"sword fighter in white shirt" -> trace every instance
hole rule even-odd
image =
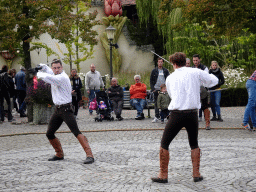
[[[191,157],[193,168],[193,178],[194,182],[197,182],[203,180],[203,178],[200,174],[199,170],[200,164],[200,149],[198,145],[198,119],[197,115],[198,111],[201,107],[200,100],[200,85],[202,84],[206,87],[211,87],[215,86],[218,82],[218,78],[215,76],[199,69],[195,68],[186,67],[186,54],[179,52],[177,52],[169,57],[170,61],[173,65],[175,71],[167,77],[166,82],[167,91],[169,95],[172,99],[168,107],[171,112],[162,137],[160,151],[159,155],[160,157],[160,169],[158,177],[151,178],[153,182],[164,183],[168,182],[169,146],[172,141],[182,128],[185,127],[188,134],[188,138],[191,151]]]
[[[85,152],[87,157],[83,164],[90,164],[94,162],[94,158],[90,147],[87,139],[80,131],[73,113],[72,104],[72,89],[69,77],[63,70],[62,62],[58,59],[54,59],[51,64],[51,68],[44,64],[39,64],[42,69],[37,73],[37,77],[41,79],[47,83],[51,84],[51,90],[53,102],[56,108],[50,120],[48,125],[48,129],[46,135],[54,149],[55,149],[56,154],[51,158],[47,160],[51,161],[64,160],[64,154],[59,139],[55,135],[55,133],[59,128],[64,121],[68,126],[71,131],[79,141]]]

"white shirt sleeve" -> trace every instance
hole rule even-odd
[[[42,63],[38,64],[43,68],[40,70],[40,72],[44,72],[49,74],[54,75],[54,74],[51,68],[46,65],[47,64],[40,64]]]
[[[218,79],[215,75],[211,74],[208,73],[208,72],[200,70],[200,80],[202,83],[204,87],[206,87],[210,88],[218,84]]]

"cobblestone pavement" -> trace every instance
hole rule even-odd
[[[192,166],[190,152],[186,130],[181,130],[170,146],[169,180],[167,184],[152,183],[150,177],[157,175],[159,168],[159,147],[164,125],[151,123],[152,118],[141,121],[136,121],[131,118],[135,115],[135,111],[124,111],[124,121],[105,122],[94,122],[93,117],[88,115],[86,110],[81,109],[78,121],[80,128],[89,140],[96,162],[90,165],[83,164],[86,156],[77,140],[64,124],[56,135],[61,141],[65,155],[65,160],[57,162],[50,162],[46,160],[53,155],[54,151],[45,136],[47,125],[12,124],[7,122],[0,125],[0,191],[6,192],[21,191],[91,191],[95,192],[104,191],[144,191],[215,191],[256,191],[255,144],[256,133],[240,129],[244,108],[222,108],[224,123],[215,122],[210,124],[216,129],[209,130],[199,129],[199,145],[202,150],[201,165],[200,170],[205,179],[201,182],[194,183],[192,179]],[[204,121],[199,126],[204,127]]]

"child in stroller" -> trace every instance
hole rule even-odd
[[[100,92],[96,92],[96,99],[98,106],[96,110],[97,116],[95,119],[95,121],[99,121],[101,122],[103,120],[107,120],[111,121],[114,120],[114,117],[112,117],[111,112],[112,111],[111,108],[108,96],[106,92],[104,91],[98,91]]]

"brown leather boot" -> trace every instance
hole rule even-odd
[[[200,148],[196,148],[196,149],[191,150],[191,157],[193,168],[193,174],[194,182],[197,182],[203,180],[203,178],[200,174],[199,170],[200,164]]]
[[[150,179],[154,182],[163,183],[168,183],[168,172],[169,156],[169,151],[160,147],[160,151],[159,155],[160,159],[160,173],[159,171],[158,177],[152,178]]]
[[[60,140],[59,142],[58,138],[53,138],[55,139],[49,139],[50,144],[52,145],[55,150],[56,154],[56,155],[49,159],[48,160],[48,161],[52,161],[63,160],[64,159],[64,155],[61,145]]]
[[[204,110],[204,115],[206,124],[205,128],[207,129],[205,130],[210,130],[211,129],[210,124],[210,111],[208,108]]]
[[[94,162],[94,160],[92,152],[87,139],[83,134],[79,134],[77,137],[78,140],[86,153],[87,157],[85,161],[84,160],[84,164],[90,164]]]

